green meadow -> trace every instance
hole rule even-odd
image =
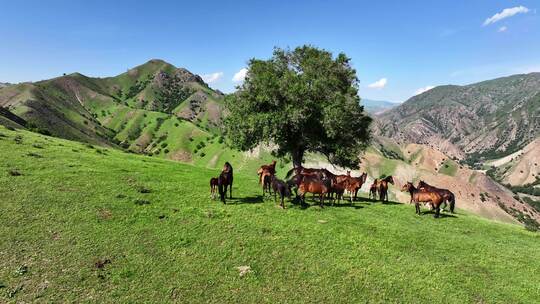
[[[203,156],[187,164],[49,137],[30,132],[9,130],[0,125],[0,303],[36,302],[41,303],[86,302],[101,303],[274,303],[278,302],[299,303],[397,303],[532,303],[540,300],[540,234],[527,231],[522,227],[485,220],[457,209],[457,214],[434,219],[431,213],[416,217],[413,206],[395,203],[374,203],[364,198],[351,205],[347,203],[321,208],[312,202],[308,208],[287,202],[285,210],[280,209],[271,197],[262,197],[255,170],[261,161],[241,157],[241,153],[227,150],[219,151],[218,145],[208,145],[208,155],[220,155],[214,161]],[[235,169],[233,196],[225,205],[210,198],[208,181],[228,159]],[[453,171],[450,165],[447,174]]]

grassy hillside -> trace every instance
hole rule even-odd
[[[113,147],[122,147],[138,153],[156,154],[166,158],[190,161],[198,157],[190,146],[192,141],[202,136],[209,137],[219,133],[221,122],[223,94],[209,88],[200,77],[184,69],[175,67],[161,60],[151,60],[118,76],[106,78],[94,78],[75,73],[40,82],[19,84],[0,89],[0,107],[4,107],[26,120],[33,129],[62,138]],[[180,134],[169,146],[167,154],[160,147],[169,135],[173,136]],[[0,123],[5,125],[9,124],[2,119]]]
[[[353,206],[302,209],[289,203],[287,210],[281,210],[269,199],[263,199],[250,163],[227,158],[237,170],[232,202],[225,206],[209,198],[207,181],[220,170],[190,165],[52,138],[24,131],[10,131],[0,126],[0,209],[0,302],[91,302],[106,303],[129,302],[320,302],[360,302],[531,303],[540,297],[536,276],[540,271],[540,235],[526,231],[522,227],[485,220],[458,210],[456,217],[446,217],[436,220],[430,215],[415,216],[413,207],[407,205],[358,202]],[[239,266],[250,266],[251,272],[239,276]]]

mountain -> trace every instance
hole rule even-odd
[[[9,83],[4,83],[0,82],[0,88],[2,88],[12,85]]]
[[[361,105],[363,105],[365,110],[369,113],[372,114],[380,114],[399,105],[399,103],[397,103],[386,101],[375,100],[365,99],[361,99]]]
[[[374,134],[393,138],[399,143],[415,143],[428,145],[453,157],[466,159],[472,163],[480,159],[487,159],[505,156],[521,149],[540,135],[540,73],[531,73],[500,78],[464,86],[450,85],[440,86],[411,98],[399,106],[381,114],[374,125]]]
[[[220,126],[224,95],[211,89],[201,78],[185,69],[176,67],[164,61],[154,59],[114,77],[96,78],[75,73],[43,81],[13,85],[0,89],[0,105],[28,122],[28,127],[43,133],[63,138],[108,146],[120,146],[135,152],[157,154],[170,158],[189,160],[196,144],[200,144],[199,138],[215,137]]]

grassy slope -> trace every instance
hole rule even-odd
[[[0,197],[0,287],[0,301],[26,301],[61,302],[67,301],[120,302],[334,302],[532,302],[540,297],[540,290],[535,276],[540,272],[540,237],[517,226],[495,223],[459,212],[457,217],[435,220],[430,216],[417,217],[409,205],[384,205],[359,202],[354,206],[300,209],[296,205],[281,211],[269,200],[262,201],[254,173],[237,169],[232,204],[225,206],[209,199],[207,180],[218,171],[169,161],[90,147],[78,143],[46,137],[23,131],[13,132],[0,127]],[[239,278],[236,266],[249,265],[253,272]],[[95,262],[105,259],[112,261],[101,270],[95,268]],[[24,264],[29,271],[22,275],[15,272]],[[150,205],[136,205],[134,200],[148,200]],[[7,171],[16,169],[23,175],[11,176]],[[19,145],[13,140],[16,135],[23,137]],[[141,188],[150,189],[151,193],[141,193]],[[8,293],[18,290],[10,299]]]

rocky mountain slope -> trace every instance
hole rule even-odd
[[[447,85],[438,87],[411,98],[401,105],[380,115],[374,125],[375,134],[389,137],[400,143],[413,143],[424,144],[441,151],[452,157],[463,158],[471,160],[486,159],[505,156],[524,147],[540,135],[540,72],[500,78],[464,86]]]
[[[486,162],[486,165],[490,167],[491,173],[499,180],[503,183],[514,186],[534,183],[538,179],[540,179],[540,138],[537,138],[522,149],[514,153],[503,158]]]
[[[140,153],[155,154],[174,159],[191,160],[195,145],[200,145],[200,138],[216,137],[215,131],[220,127],[221,119],[223,94],[213,90],[198,76],[182,68],[178,68],[161,60],[151,60],[118,76],[105,78],[95,78],[76,73],[44,81],[14,85],[0,89],[0,106],[17,115],[27,121],[30,129],[63,138],[109,146],[118,146]]]

